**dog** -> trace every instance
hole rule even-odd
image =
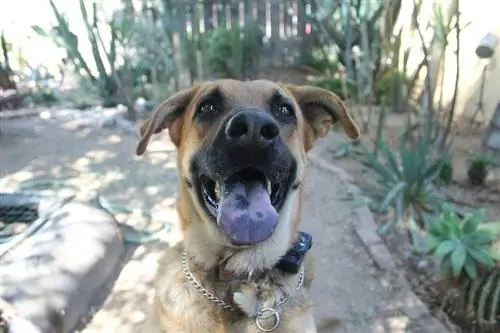
[[[182,242],[166,250],[159,263],[155,284],[155,295],[151,312],[143,333],[249,332],[318,332],[312,315],[313,305],[307,293],[314,277],[312,255],[305,249],[297,246],[299,234],[300,211],[308,152],[318,138],[325,136],[333,125],[338,123],[349,138],[356,139],[360,136],[358,127],[340,98],[332,92],[316,87],[276,83],[268,80],[243,81],[224,79],[199,83],[178,92],[160,104],[140,128],[140,138],[136,147],[136,155],[143,155],[152,136],[166,129],[178,152],[177,163],[179,178],[177,207],[183,238]],[[284,269],[282,264],[286,258],[293,258]]]

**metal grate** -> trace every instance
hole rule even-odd
[[[24,193],[0,193],[0,243],[4,243],[13,236],[19,233],[19,230],[24,230],[23,224],[26,225],[31,224],[39,218],[39,209],[40,197]]]

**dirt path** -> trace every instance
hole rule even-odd
[[[175,156],[172,145],[165,139],[153,141],[145,158],[134,158],[133,151],[136,139],[115,129],[77,129],[71,121],[42,120],[38,117],[21,120],[2,120],[0,142],[0,191],[14,185],[24,179],[43,177],[70,178],[72,182],[82,188],[82,195],[90,194],[94,190],[99,190],[110,199],[136,207],[150,210],[156,220],[168,220],[175,223],[174,199],[176,183]],[[403,287],[391,277],[393,272],[383,273],[375,269],[370,258],[353,230],[353,223],[356,218],[349,206],[339,200],[347,189],[347,183],[337,175],[312,164],[308,174],[306,203],[303,212],[303,228],[314,236],[314,250],[317,260],[317,277],[313,287],[313,297],[317,305],[317,317],[338,316],[344,320],[345,326],[338,332],[349,333],[376,333],[435,332],[429,329],[422,330],[403,313],[394,300]],[[135,332],[134,326],[144,320],[144,311],[151,296],[151,285],[158,256],[168,244],[180,238],[174,226],[163,242],[139,247],[124,268],[109,297],[83,332],[111,332],[130,333]],[[133,218],[128,222],[140,226],[149,225],[138,218]]]

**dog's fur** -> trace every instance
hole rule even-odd
[[[254,81],[218,80],[198,84],[175,94],[161,104],[140,128],[141,137],[136,149],[137,156],[143,154],[152,135],[166,129],[178,152],[179,185],[177,203],[177,208],[184,237],[181,243],[167,250],[159,263],[155,288],[156,292],[152,312],[145,333],[260,332],[255,323],[254,317],[259,309],[268,306],[272,307],[285,292],[288,296],[288,300],[281,309],[281,322],[275,332],[316,332],[312,304],[308,296],[308,290],[313,278],[313,260],[309,253],[305,260],[305,280],[302,288],[296,289],[297,275],[286,274],[273,267],[293,244],[298,231],[303,188],[303,182],[307,159],[306,154],[313,146],[316,139],[325,136],[334,123],[338,122],[350,138],[357,138],[360,132],[342,101],[333,93],[316,87],[287,85],[261,80]],[[253,107],[268,113],[272,113],[268,100],[275,94],[283,96],[293,108],[295,120],[290,123],[280,123],[280,137],[296,166],[294,181],[298,186],[289,189],[287,198],[279,212],[279,222],[272,235],[266,240],[251,246],[235,246],[226,239],[204,208],[194,189],[193,161],[206,149],[211,149],[218,131],[232,111],[240,107]],[[181,267],[181,255],[184,250],[188,253],[190,270],[202,285],[240,309],[243,313],[229,311],[218,306],[199,293],[186,278]],[[216,115],[209,121],[198,122],[195,114],[200,102],[213,91],[217,91],[222,102]],[[257,280],[224,282],[217,281],[209,272],[221,264],[236,275],[246,275],[259,270],[267,273]],[[209,164],[214,161],[204,161]]]

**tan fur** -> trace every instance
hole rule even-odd
[[[167,250],[159,263],[155,287],[156,293],[151,315],[143,333],[200,333],[261,332],[256,326],[254,317],[258,308],[274,304],[285,291],[289,297],[281,314],[281,325],[273,332],[306,333],[318,332],[312,315],[313,307],[308,294],[314,276],[312,256],[308,254],[305,264],[305,280],[302,288],[296,289],[297,275],[285,275],[273,269],[270,278],[256,283],[241,283],[236,290],[232,290],[229,283],[222,289],[245,314],[230,312],[219,307],[202,295],[187,280],[181,268],[181,253],[185,249],[189,255],[191,272],[210,291],[214,291],[214,279],[207,272],[224,260],[227,269],[238,274],[271,269],[292,245],[299,227],[302,188],[290,193],[281,211],[277,228],[271,237],[263,242],[249,248],[236,248],[230,245],[207,215],[192,188],[185,184],[190,181],[189,166],[190,158],[201,146],[205,138],[213,136],[224,116],[210,127],[198,126],[192,119],[198,102],[206,92],[216,87],[223,93],[228,102],[227,109],[240,105],[263,106],[266,100],[276,91],[289,96],[293,101],[297,119],[296,128],[284,130],[283,137],[298,163],[298,180],[303,181],[307,160],[306,152],[312,148],[315,140],[325,135],[333,123],[339,122],[349,137],[354,138],[360,136],[357,127],[349,115],[345,106],[336,95],[318,88],[283,85],[263,80],[246,82],[230,80],[220,80],[199,84],[178,93],[161,104],[140,129],[141,137],[136,149],[138,155],[144,153],[151,136],[165,129],[169,129],[170,136],[178,151],[179,188],[177,202],[177,208],[184,237],[182,243]]]

